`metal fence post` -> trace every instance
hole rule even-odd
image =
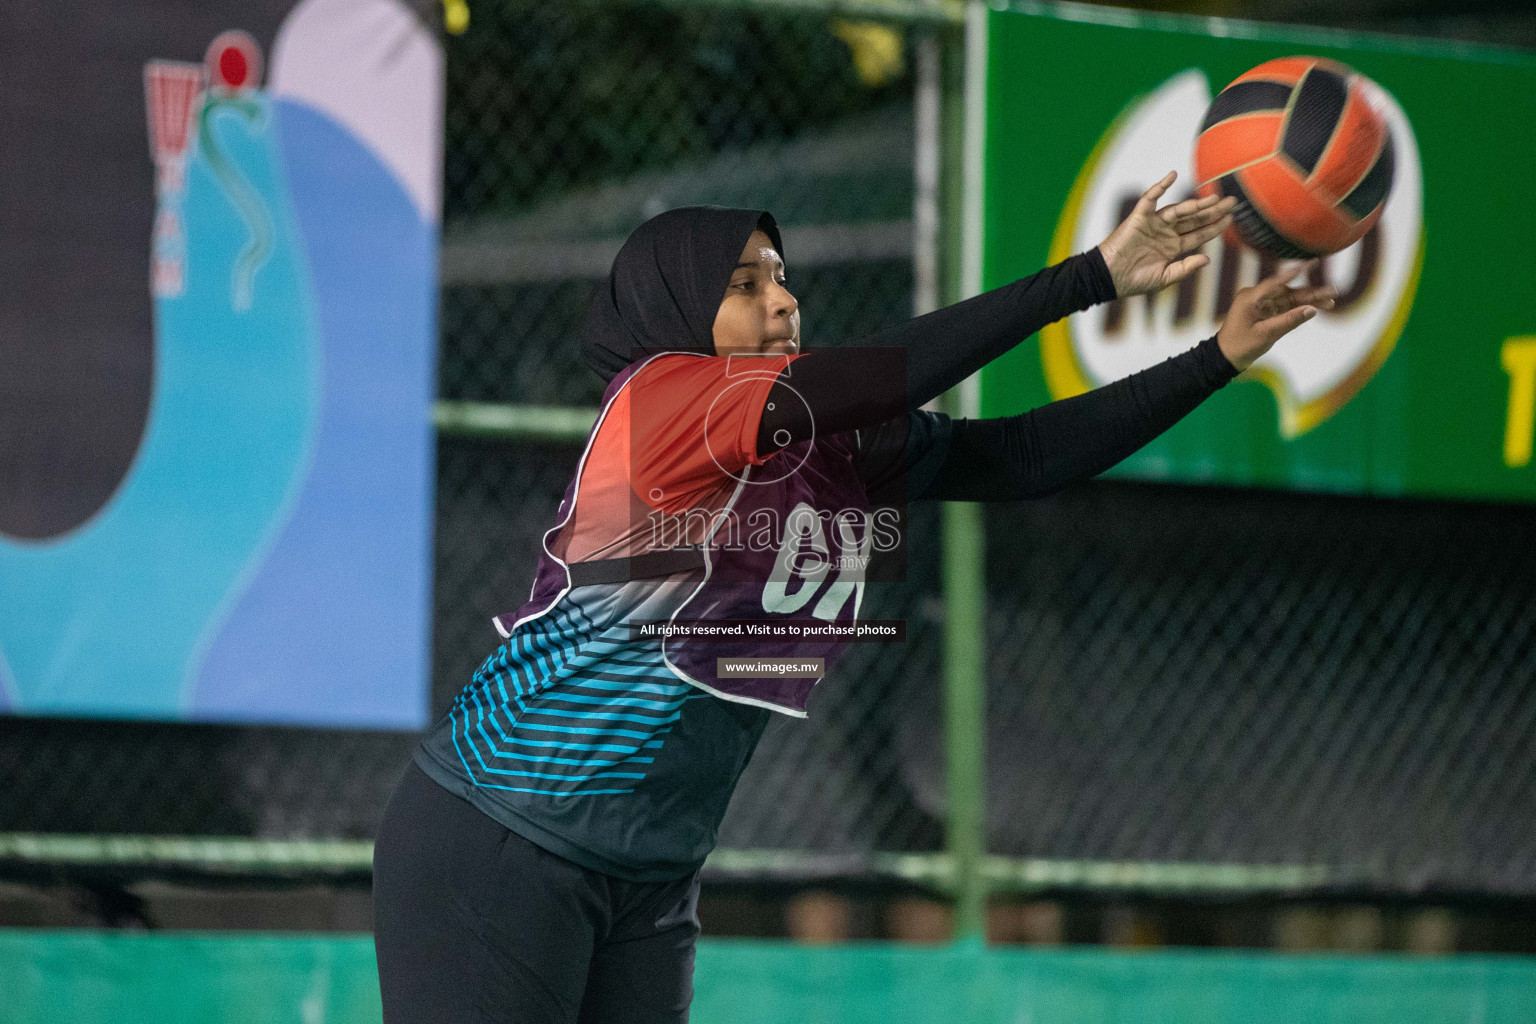
[[[956,904],[955,939],[980,941],[985,937],[986,881],[982,871],[986,841],[985,806],[985,540],[981,506],[968,503],[947,503],[943,510],[942,575],[945,610],[945,698],[946,784],[948,804],[947,845],[952,864]],[[945,165],[949,184],[946,208],[951,302],[980,292],[982,174],[987,12],[981,0],[968,0],[964,33],[950,32],[946,56]],[[948,395],[950,414],[973,418],[979,414],[979,384],[973,377]]]
[[[946,774],[948,803],[947,842],[955,873],[956,913],[955,936],[960,939],[981,938],[985,932],[985,882],[981,868],[985,852],[984,725],[985,721],[983,527],[980,506],[970,503],[948,503],[943,514],[943,589],[945,608],[945,654]]]

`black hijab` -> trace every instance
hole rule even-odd
[[[636,360],[667,351],[714,353],[712,326],[742,250],[753,230],[763,230],[783,257],[782,240],[774,218],[765,211],[712,207],[687,207],[670,210],[643,223],[628,238],[615,258],[608,280],[594,294],[582,332],[585,361],[607,382]]]

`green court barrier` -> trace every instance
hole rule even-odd
[[[213,1024],[377,1024],[381,1018],[372,936],[322,937],[238,933],[232,934],[184,933],[150,934],[36,930],[0,930],[0,1023],[9,1024],[56,1022],[75,1024]]]
[[[936,1021],[987,1024],[1503,1024],[1536,1020],[1536,959],[1479,955],[1424,959],[1395,956],[1286,956],[1260,953],[1044,951],[985,948],[977,944],[925,948],[869,942],[814,948],[779,942],[714,940],[699,945],[693,1020],[699,1024],[923,1024]],[[0,1022],[219,1024],[345,1024],[380,1021],[372,943],[367,936],[334,937],[233,934],[116,934],[82,931],[0,930]]]

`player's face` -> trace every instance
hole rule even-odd
[[[797,302],[785,286],[784,263],[768,237],[763,231],[754,231],[743,249],[713,324],[713,337],[716,353],[722,355],[759,354],[793,354],[799,351],[800,325]]]

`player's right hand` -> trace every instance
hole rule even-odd
[[[1308,272],[1316,265],[1316,260],[1289,266],[1252,286],[1238,290],[1218,335],[1218,345],[1230,363],[1239,371],[1245,370],[1272,347],[1283,336],[1309,320],[1321,309],[1331,309],[1337,294],[1332,286],[1308,287],[1289,287],[1287,283]]]

